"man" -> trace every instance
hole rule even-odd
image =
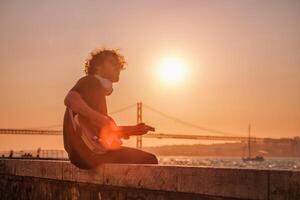
[[[109,117],[107,113],[106,96],[110,95],[113,91],[112,84],[119,81],[120,70],[124,69],[125,61],[124,57],[116,50],[98,49],[91,53],[85,64],[85,70],[86,76],[80,78],[72,89],[68,93],[65,98],[64,103],[66,106],[66,110],[64,116],[63,135],[64,133],[64,146],[72,163],[78,167],[84,169],[89,169],[94,168],[103,163],[126,163],[149,164],[157,164],[158,162],[156,156],[150,153],[138,149],[121,146],[117,143],[117,148],[110,148],[103,144],[109,144],[104,141],[102,137],[93,136],[94,138],[99,144],[100,151],[96,153],[90,150],[87,145],[83,142],[84,136],[80,120],[75,116],[80,116],[84,120],[88,121],[89,126],[95,126],[100,133],[106,130],[131,130],[135,131],[135,135],[141,135],[148,132],[149,128],[143,123],[132,126],[117,126],[111,117]],[[108,134],[113,134],[113,132],[108,131]],[[104,129],[108,127],[110,129]]]

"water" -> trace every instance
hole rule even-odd
[[[211,167],[215,167],[238,168],[263,169],[270,169],[293,170],[300,170],[300,157],[294,158],[293,157],[287,158],[271,157],[273,158],[265,158],[265,161],[260,162],[254,161],[245,162],[239,157],[208,157],[186,156],[158,156],[159,164],[172,165],[194,166]],[[62,150],[40,150],[40,158],[56,158],[58,159],[67,158],[67,153]],[[30,153],[34,157],[38,156],[36,150],[30,151],[15,151],[12,157],[20,157],[26,153]],[[9,151],[2,151],[0,154],[2,156],[9,157]]]
[[[270,169],[293,170],[300,170],[300,158],[265,158],[265,161],[260,162],[254,161],[244,162],[241,158],[237,157],[208,157],[176,156],[158,156],[160,164],[175,165],[195,166],[212,167],[218,167],[235,168],[266,169]]]

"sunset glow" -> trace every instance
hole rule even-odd
[[[282,1],[278,0],[226,1],[137,1],[72,1],[46,1],[31,0],[29,1],[0,1],[1,28],[0,41],[1,60],[0,75],[1,105],[0,128],[24,129],[63,130],[63,119],[66,107],[64,101],[67,94],[85,74],[84,67],[91,51],[95,48],[119,49],[126,61],[125,70],[120,71],[120,81],[113,83],[113,93],[106,97],[107,111],[119,125],[134,125],[137,121],[137,103],[142,101],[142,121],[154,126],[158,133],[187,134],[201,134],[202,130],[173,120],[152,111],[155,110],[191,124],[232,133],[237,136],[248,136],[247,128],[250,120],[252,127],[252,137],[270,138],[293,137],[300,135],[300,60],[299,56],[300,44],[300,0]],[[1,134],[0,139],[0,150],[49,149],[64,149],[62,136],[25,135]],[[176,139],[158,139],[149,137],[142,142],[143,147],[184,144],[195,144],[203,141]],[[122,145],[136,147],[136,137],[132,137]],[[215,134],[204,131],[203,134]],[[148,104],[152,109],[146,108]]]

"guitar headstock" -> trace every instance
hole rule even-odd
[[[155,129],[155,128],[151,126],[147,125],[146,126],[149,131],[153,131],[154,133]]]

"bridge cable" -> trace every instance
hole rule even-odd
[[[61,127],[64,125],[62,124],[55,124],[51,125],[38,127],[28,128],[23,128],[26,129],[48,129],[57,127]],[[126,106],[122,108],[115,110],[111,112],[108,113],[112,115],[115,114],[121,112],[136,106],[136,104],[133,104]]]
[[[136,106],[136,104],[132,104],[130,105],[129,105],[125,107],[121,108],[117,110],[115,110],[111,112],[108,113],[111,114],[111,115],[114,114],[121,112]]]
[[[187,126],[202,130],[202,131],[206,131],[215,133],[223,135],[237,135],[231,133],[218,130],[205,127],[194,124],[180,119],[174,117],[164,113],[160,111],[153,108],[152,107],[145,104],[143,104],[143,108],[144,107],[164,117]]]

